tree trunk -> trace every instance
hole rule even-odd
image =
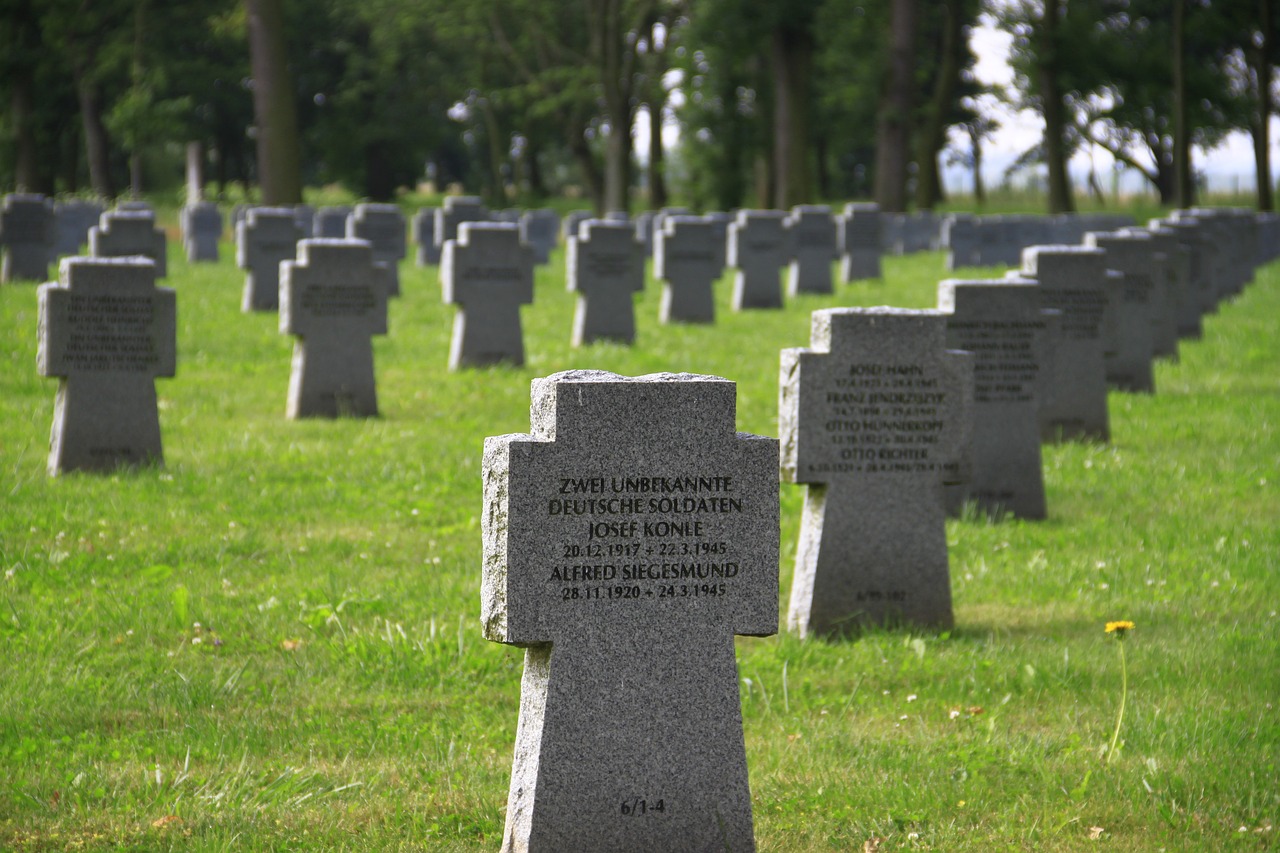
[[[574,121],[567,130],[567,144],[578,166],[593,208],[598,215],[604,215],[605,197],[603,179],[597,160],[586,140],[583,124]]]
[[[668,196],[665,180],[665,156],[662,135],[662,114],[665,103],[665,92],[659,80],[654,86],[649,101],[649,120],[650,142],[648,172],[649,194],[649,208],[656,210],[666,206]]]
[[[11,123],[15,140],[14,178],[16,190],[21,193],[43,191],[39,165],[39,152],[34,131],[31,104],[31,81],[28,69],[13,69],[17,72],[11,83]]]
[[[789,27],[779,26],[773,30],[771,60],[774,82],[773,122],[774,208],[785,209],[812,201],[809,161],[810,140],[809,95],[814,39],[806,25]]]
[[[932,210],[943,197],[938,165],[939,155],[946,143],[946,118],[951,107],[960,78],[964,23],[962,0],[945,0],[943,11],[946,17],[941,48],[940,65],[928,108],[925,114],[923,127],[919,130],[916,158],[917,166],[916,207],[922,210]]]
[[[81,66],[78,62],[75,66],[76,85],[85,141],[87,160],[91,186],[95,194],[105,199],[112,199],[116,194],[110,171],[109,148],[109,137],[103,121],[97,86],[85,75]]]
[[[531,132],[528,136],[528,140],[524,151],[525,167],[525,173],[528,184],[528,194],[531,199],[541,201],[546,198],[548,194],[542,172],[539,156],[541,146],[540,137]]]
[[[1188,208],[1194,205],[1194,182],[1191,164],[1191,146],[1185,74],[1185,42],[1186,0],[1173,0],[1172,51],[1172,76],[1174,111],[1173,154],[1175,203],[1182,208]]]
[[[985,186],[982,174],[982,164],[983,156],[982,149],[981,134],[977,126],[971,123],[968,127],[971,144],[971,150],[975,205],[981,209],[985,204],[986,198]]]
[[[635,53],[633,47],[626,44],[627,26],[623,19],[622,0],[598,0],[587,5],[592,21],[592,46],[599,70],[606,116],[609,126],[605,149],[604,202],[605,212],[628,211],[632,152],[631,126],[634,113],[631,101]]]
[[[1251,52],[1255,58],[1253,62],[1256,78],[1257,106],[1251,129],[1254,150],[1257,193],[1257,210],[1267,212],[1274,210],[1273,191],[1269,156],[1270,144],[1269,124],[1272,111],[1272,66],[1269,60],[1273,49],[1273,0],[1258,0],[1259,24],[1261,35],[1261,44],[1256,44]]]
[[[245,0],[257,134],[258,175],[264,203],[269,205],[301,203],[302,198],[300,151],[295,100],[288,64],[282,0]]]
[[[1044,153],[1048,171],[1049,213],[1074,212],[1067,157],[1065,107],[1059,81],[1060,51],[1058,24],[1065,0],[1045,0],[1037,59],[1038,81],[1045,124],[1044,141]]]
[[[882,212],[902,212],[906,209],[909,148],[909,127],[912,107],[915,29],[915,0],[892,0],[889,28],[889,68],[878,111],[876,137],[875,198]]]

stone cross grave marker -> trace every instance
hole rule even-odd
[[[442,255],[445,242],[458,238],[458,227],[465,222],[484,222],[490,220],[490,213],[479,197],[468,196],[448,196],[443,199],[442,207],[435,209],[435,224],[433,238]]]
[[[155,264],[155,273],[158,278],[167,277],[167,244],[165,232],[156,225],[154,210],[146,202],[135,201],[120,203],[115,209],[106,211],[101,216],[98,224],[90,229],[88,237],[89,255],[96,258],[143,256],[151,258]]]
[[[834,292],[831,264],[837,256],[837,239],[836,224],[829,207],[821,205],[802,205],[793,207],[789,225],[792,237],[792,256],[788,270],[788,294],[793,296],[802,293],[830,294]]]
[[[1084,245],[1106,250],[1106,269],[1119,274],[1107,280],[1112,284],[1110,305],[1111,322],[1105,331],[1109,336],[1105,346],[1104,369],[1108,383],[1126,392],[1155,392],[1153,362],[1157,329],[1167,320],[1169,334],[1173,333],[1173,315],[1166,301],[1164,256],[1156,257],[1149,235],[1089,232],[1084,235]]]
[[[609,340],[630,344],[634,342],[636,331],[633,297],[644,288],[644,259],[641,246],[635,239],[633,227],[626,223],[613,223],[600,220],[586,220],[580,226],[579,234],[569,238],[566,250],[566,289],[578,293],[572,333],[572,345],[576,347],[599,340]]]
[[[790,233],[785,212],[773,210],[739,210],[734,222],[729,225],[727,240],[727,264],[735,270],[732,304],[734,310],[761,308],[781,308],[783,304],[780,277],[780,270],[789,264],[791,255]]]
[[[520,236],[533,250],[535,263],[541,265],[549,263],[551,253],[557,245],[560,226],[560,219],[554,210],[544,208],[524,211],[519,218]]]
[[[881,257],[883,253],[881,229],[881,214],[877,204],[865,203],[850,203],[845,206],[842,216],[837,217],[838,248],[840,260],[840,279],[846,283],[867,279],[882,279]]]
[[[388,296],[400,296],[399,263],[407,254],[406,225],[403,213],[397,205],[360,203],[356,205],[352,216],[348,218],[346,238],[351,239],[361,239],[369,241],[372,247],[374,260],[385,264],[389,275]]]
[[[1164,251],[1165,240],[1157,237],[1146,230],[1135,228],[1110,232],[1093,232],[1085,238],[1086,245],[1095,245],[1108,251],[1108,267],[1125,273],[1126,278],[1149,279],[1147,313],[1151,326],[1151,350],[1154,357],[1178,359],[1178,317],[1181,295],[1177,290],[1174,278],[1173,259]]]
[[[693,216],[674,215],[664,217],[661,229],[655,233],[654,252],[654,277],[663,281],[659,315],[662,322],[710,323],[714,321],[714,307],[713,286],[723,269],[719,262],[720,253],[714,242],[714,227],[709,221]]]
[[[308,239],[314,236],[314,225],[316,209],[313,206],[305,204],[297,204],[292,207],[294,213],[295,221],[299,229],[300,239]]]
[[[1061,332],[1056,346],[1052,393],[1040,402],[1042,440],[1090,439],[1105,442],[1109,440],[1109,424],[1105,370],[1105,342],[1110,319],[1112,295],[1106,272],[1106,252],[1100,249],[1078,246],[1034,246],[1024,249],[1021,276],[1035,280],[1040,287],[1041,307],[1061,311]]]
[[[733,635],[767,636],[777,631],[779,520],[776,439],[735,432],[735,384],[715,376],[660,374],[633,378],[597,371],[573,371],[533,380],[530,434],[489,437],[484,452],[482,623],[486,638],[527,648],[503,850],[752,851],[754,839]]]
[[[341,239],[345,238],[348,219],[353,212],[351,206],[325,206],[317,209],[313,217],[312,232],[313,236],[319,238]]]
[[[434,237],[437,219],[436,208],[422,207],[414,214],[410,221],[410,229],[413,243],[416,247],[415,254],[415,262],[418,267],[431,266],[439,266],[442,244],[438,245]]]
[[[946,313],[946,344],[949,349],[973,353],[974,387],[971,438],[967,458],[968,481],[956,487],[959,498],[973,502],[982,510],[994,516],[1006,511],[1026,520],[1046,517],[1046,507],[1036,392],[1047,345],[1046,318],[1042,315],[1035,282],[1028,280],[947,280],[938,285],[938,308]]]
[[[1153,249],[1165,256],[1166,287],[1171,299],[1177,338],[1199,339],[1202,334],[1202,319],[1198,308],[1191,296],[1191,252],[1180,240],[1176,230],[1157,224],[1146,227],[1137,227],[1122,229],[1122,233],[1144,233],[1150,236]]]
[[[972,356],[945,349],[946,317],[941,312],[886,308],[820,310],[812,313],[811,349],[787,349],[782,351],[779,423],[783,480],[807,485],[788,620],[789,628],[798,634],[832,636],[855,632],[862,626],[904,623],[948,628],[953,620],[945,529],[944,484],[962,478],[973,389]]]
[[[31,194],[9,194],[4,197],[0,212],[0,246],[3,250],[3,258],[0,262],[0,282],[6,283],[21,280],[43,282],[48,279],[48,269],[56,247],[56,227],[53,203],[43,195]]]
[[[155,262],[155,277],[162,278],[167,276],[167,245],[164,231],[156,227],[154,211],[139,202],[134,202],[130,208],[123,203],[116,209],[103,212],[98,225],[90,229],[88,242],[90,256],[98,258],[140,256],[149,257]]]
[[[525,362],[519,306],[533,302],[533,262],[531,250],[519,240],[518,227],[514,223],[466,222],[459,227],[459,238],[445,242],[441,264],[442,291],[445,304],[459,305],[454,324],[449,363],[450,370],[508,362],[518,366]]]
[[[281,263],[279,328],[282,333],[296,335],[286,413],[289,418],[322,417],[374,417],[378,411],[371,336],[387,334],[387,297],[390,275],[384,263],[374,261],[374,250],[367,240],[318,238],[299,241],[297,260]]]
[[[279,305],[279,276],[280,264],[295,257],[297,243],[301,236],[292,208],[257,207],[249,209],[243,221],[237,224],[237,266],[247,271],[242,299],[242,312],[277,310]]]
[[[218,261],[218,245],[223,229],[223,218],[215,203],[203,201],[183,206],[180,216],[180,221],[185,251],[189,262]]]
[[[104,210],[103,206],[96,202],[73,199],[68,201],[58,202],[55,206],[56,228],[56,254],[63,256],[76,256],[81,254],[81,247],[87,243],[89,230],[98,222]]]
[[[176,298],[173,289],[155,287],[155,262],[139,257],[109,259],[78,257],[61,260],[58,281],[42,285],[39,292],[39,332],[38,365],[40,375],[60,378],[56,401],[48,467],[52,475],[78,470],[109,471],[119,466],[164,462],[154,380],[158,376],[174,376],[176,364]]]

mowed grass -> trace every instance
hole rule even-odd
[[[380,419],[290,422],[284,416],[292,340],[278,333],[276,315],[239,312],[243,278],[226,243],[219,264],[189,266],[171,241],[169,285],[178,290],[178,377],[158,380],[166,467],[111,475],[48,477],[45,468],[56,381],[36,376],[37,291],[29,285],[0,287],[0,652],[0,850],[496,850],[501,843],[523,654],[479,636],[480,460],[484,436],[527,430],[530,379],[582,366],[635,374],[666,370],[718,374],[738,382],[738,429],[776,436],[778,349],[808,344],[810,310],[839,305],[931,306],[944,268],[941,254],[885,259],[885,282],[840,285],[835,296],[792,299],[784,311],[730,313],[728,276],[719,283],[716,325],[660,327],[656,283],[637,300],[637,345],[569,348],[573,295],[564,291],[562,251],[537,273],[537,302],[523,310],[527,366],[451,373],[445,369],[454,309],[441,304],[436,270],[401,265],[403,296],[390,307],[390,335],[375,340]],[[962,519],[948,526],[957,629],[947,634],[889,631],[835,644],[786,637],[738,640],[742,705],[760,850],[1007,850],[1138,850],[1275,849],[1280,814],[1280,264],[1271,264],[1245,292],[1206,320],[1204,339],[1183,343],[1180,362],[1158,365],[1156,396],[1111,395],[1113,443],[1046,447],[1049,521]],[[1135,620],[1126,644],[1129,690],[1119,755],[1104,764],[1120,701],[1120,663],[1105,621]],[[782,613],[789,590],[803,489],[782,486]]]

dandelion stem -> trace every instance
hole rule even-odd
[[[1121,698],[1116,725],[1106,757],[1106,763],[1109,767],[1115,755],[1123,718],[1127,696],[1127,670],[1123,640],[1118,638],[1119,653],[1121,662],[1122,680],[1122,689]]]

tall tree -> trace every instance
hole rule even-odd
[[[910,155],[910,123],[914,95],[913,64],[915,56],[916,18],[916,0],[893,0],[890,7],[889,38],[890,49],[888,68],[877,117],[877,127],[875,199],[884,212],[903,212],[906,208],[908,163]]]
[[[252,70],[259,183],[265,204],[294,204],[302,201],[301,158],[294,88],[289,69],[282,0],[245,0],[249,46]]]
[[[931,209],[943,198],[939,168],[939,157],[946,145],[948,128],[954,124],[962,124],[973,119],[973,112],[963,106],[963,98],[977,93],[978,88],[967,71],[975,61],[966,35],[976,20],[979,5],[973,0],[932,0],[923,7],[933,13],[922,16],[922,35],[928,36],[923,49],[917,51],[916,66],[932,69],[932,84],[922,93],[925,100],[917,115],[915,158],[917,166],[916,204],[919,209]]]

